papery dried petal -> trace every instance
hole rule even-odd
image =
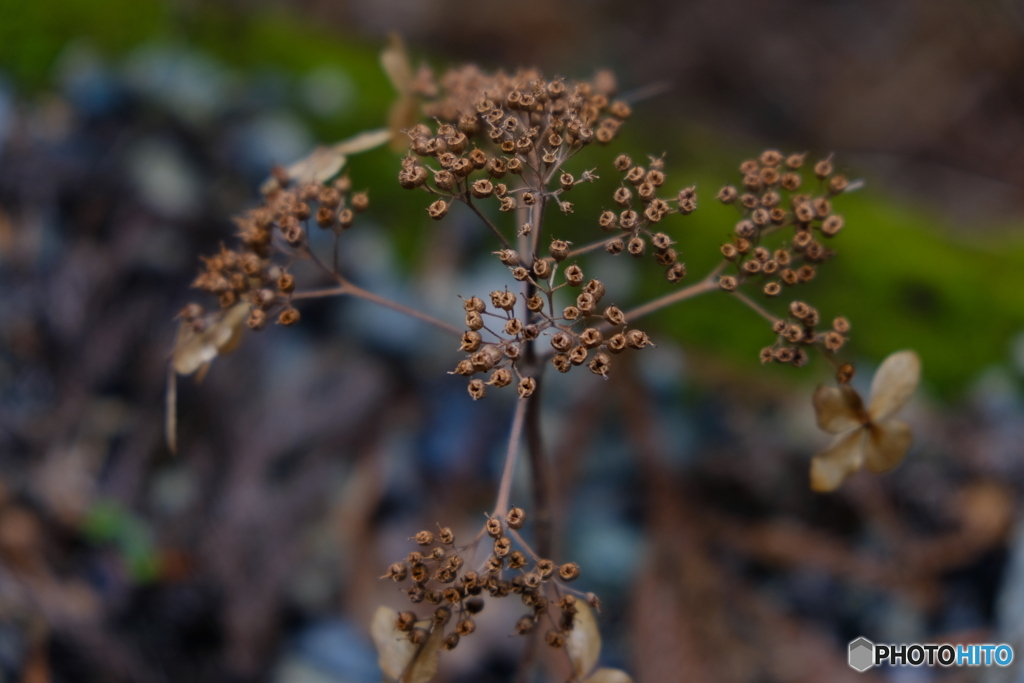
[[[582,680],[595,666],[599,658],[601,647],[601,637],[594,614],[584,602],[577,601],[576,606],[577,610],[572,630],[567,633],[565,647],[577,677]]]
[[[838,437],[829,448],[815,455],[812,460],[810,469],[811,489],[820,492],[826,492],[834,490],[851,474],[856,471],[864,464],[864,441],[866,437],[866,429],[856,429],[848,434]]]
[[[397,681],[414,657],[418,648],[407,636],[396,628],[396,622],[399,616],[397,610],[381,605],[375,613],[371,623],[371,636],[377,648],[379,657],[378,662],[381,669],[387,677]]]
[[[214,359],[221,353],[226,353],[234,349],[240,340],[242,324],[248,316],[251,305],[247,303],[239,303],[221,314],[220,318],[206,327],[202,332],[192,332],[183,322],[172,357],[172,366],[178,374],[189,375]]]
[[[816,390],[813,399],[818,425],[823,431],[833,434],[840,434],[860,426],[866,421],[866,416],[861,399],[857,392],[847,385],[836,387],[821,385]]]
[[[633,683],[633,679],[625,672],[619,669],[607,668],[599,668],[592,675],[585,679],[584,683]]]
[[[906,453],[912,441],[912,432],[906,423],[895,420],[889,420],[884,422],[871,424],[869,428],[869,436],[865,444],[865,462],[868,469],[874,472],[883,472],[893,468],[900,462]]]
[[[872,420],[878,422],[890,417],[902,408],[916,389],[920,376],[920,359],[913,350],[904,350],[892,354],[885,359],[873,378],[868,411]]]

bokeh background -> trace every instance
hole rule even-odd
[[[659,345],[622,364],[607,384],[589,375],[556,378],[546,396],[544,430],[555,474],[558,558],[582,564],[581,587],[602,595],[603,663],[632,671],[636,681],[1023,681],[1024,665],[996,671],[889,668],[858,675],[846,667],[845,643],[861,634],[877,642],[1008,642],[1024,657],[1024,527],[1019,525],[1024,456],[1024,5],[1014,0],[619,2],[600,0],[485,2],[426,0],[325,1],[0,0],[0,681],[375,683],[381,679],[366,625],[377,604],[402,605],[394,585],[376,578],[408,549],[407,536],[439,521],[471,534],[492,502],[513,403],[509,395],[471,404],[461,380],[446,375],[458,357],[450,340],[395,315],[350,301],[311,301],[298,328],[250,335],[237,352],[216,362],[204,383],[180,386],[180,455],[168,453],[162,435],[167,355],[199,256],[231,237],[231,216],[252,204],[270,165],[299,158],[314,146],[382,125],[393,95],[377,56],[392,30],[435,69],[470,60],[489,68],[537,65],[550,74],[587,77],[598,67],[614,69],[624,92],[656,86],[613,149],[666,155],[672,185],[697,184],[702,207],[675,230],[693,278],[712,266],[732,216],[710,199],[744,159],[767,147],[828,155],[866,188],[840,199],[847,226],[836,241],[841,256],[824,268],[806,296],[826,314],[850,317],[861,386],[888,352],[914,347],[924,360],[924,382],[907,413],[918,438],[904,465],[886,476],[857,475],[833,496],[807,490],[808,458],[828,440],[815,429],[809,396],[828,368],[761,368],[756,354],[772,335],[750,310],[711,296],[668,310],[645,325]],[[478,223],[458,211],[440,225],[426,220],[423,198],[396,189],[397,155],[382,149],[352,159],[355,187],[369,189],[373,208],[342,244],[345,268],[359,284],[459,324],[459,294],[475,295],[505,284]],[[515,609],[485,609],[478,632],[444,660],[438,681],[511,681],[521,644],[509,636]],[[630,302],[668,290],[669,285],[608,257],[587,264]],[[576,196],[577,214],[552,223],[560,235],[589,242],[606,184]],[[512,497],[529,508],[525,481]]]

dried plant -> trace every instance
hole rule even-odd
[[[607,172],[622,178],[604,207],[576,207],[571,200],[574,187],[598,179],[598,168],[576,167],[589,146],[611,144],[632,113],[629,102],[616,98],[616,80],[604,71],[589,81],[548,79],[535,70],[487,73],[472,65],[450,70],[437,79],[428,68],[413,71],[400,43],[394,40],[381,59],[399,94],[388,129],[361,134],[287,168],[277,168],[262,189],[263,202],[236,219],[238,246],[207,257],[193,286],[219,299],[215,312],[191,303],[181,312],[180,331],[171,366],[168,420],[169,444],[174,448],[174,377],[205,372],[213,358],[236,347],[245,327],[257,332],[273,322],[288,327],[300,321],[299,305],[306,299],[345,295],[364,299],[411,316],[459,339],[462,358],[451,373],[464,377],[472,400],[512,385],[518,397],[494,507],[477,535],[461,546],[448,526],[413,535],[414,550],[383,574],[401,586],[414,608],[401,613],[382,606],[371,625],[384,675],[404,683],[423,683],[435,676],[439,649],[453,649],[475,631],[474,617],[488,600],[517,596],[526,611],[510,628],[518,635],[534,634],[567,655],[574,681],[597,683],[631,680],[623,671],[595,668],[601,643],[592,611],[599,599],[568,585],[581,574],[575,562],[553,562],[547,475],[537,413],[545,368],[566,373],[580,366],[605,379],[614,371],[618,354],[640,352],[653,342],[636,323],[646,315],[700,295],[735,299],[766,320],[775,341],[760,351],[760,362],[804,366],[811,352],[821,353],[835,368],[838,387],[820,387],[813,398],[821,429],[838,436],[835,444],[812,460],[811,481],[815,490],[831,491],[864,463],[877,472],[896,466],[910,444],[909,428],[890,418],[914,392],[920,363],[910,350],[895,354],[881,364],[867,409],[850,385],[854,367],[836,357],[847,341],[851,323],[839,316],[826,325],[818,310],[793,295],[835,256],[834,239],[845,227],[832,202],[855,185],[835,171],[831,157],[809,165],[804,156],[770,150],[739,165],[740,183],[721,188],[716,199],[737,209],[732,237],[720,247],[722,263],[694,283],[627,311],[619,309],[603,281],[584,272],[577,258],[603,249],[610,257],[634,256],[640,268],[656,270],[672,284],[683,282],[688,272],[671,236],[698,207],[695,187],[670,190],[662,157],[641,163],[621,153]],[[338,266],[337,242],[369,207],[369,199],[342,172],[348,156],[389,142],[405,151],[397,178],[400,187],[422,193],[428,217],[442,221],[455,203],[465,205],[495,239],[495,257],[511,276],[505,289],[464,297],[465,331],[358,287]],[[524,433],[531,462],[534,548],[519,534],[528,513],[510,505],[511,484]],[[605,235],[580,247],[549,230],[547,213],[587,213]],[[325,288],[301,289],[293,272],[305,266],[331,284]],[[310,245],[313,229],[333,232],[332,256],[325,258]],[[781,316],[767,309],[776,298],[789,299]],[[482,562],[473,559],[483,543],[491,546]]]

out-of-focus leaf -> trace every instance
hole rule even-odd
[[[871,395],[869,403],[869,413],[872,420],[883,420],[899,411],[912,395],[919,381],[921,365],[919,357],[913,350],[904,350],[889,355],[882,363],[872,380]]]
[[[633,679],[625,672],[619,669],[607,668],[600,668],[585,680],[584,683],[633,683]]]
[[[574,625],[567,635],[565,648],[568,654],[577,678],[584,679],[597,663],[601,648],[601,638],[595,617],[589,607],[581,601],[576,601],[577,612],[574,618]]]
[[[372,130],[365,131],[334,145],[333,149],[338,152],[347,155],[360,153],[374,149],[388,142],[391,137],[391,133],[386,127]]]

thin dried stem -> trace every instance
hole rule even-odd
[[[717,281],[717,272],[713,271],[708,277],[695,284],[649,302],[625,313],[625,319],[629,322],[676,303],[719,289],[719,285]]]
[[[416,318],[448,333],[461,337],[462,331],[452,325],[419,311],[367,291],[339,277],[342,284],[336,287],[298,292],[292,295],[292,300],[299,300],[348,295],[367,300],[395,311]]]
[[[768,311],[741,292],[737,291],[732,293],[734,297],[742,302],[761,316],[773,324],[781,320]]]
[[[489,227],[501,242],[505,248],[509,249],[513,248],[508,239],[503,235],[499,229],[490,219],[486,217],[472,201],[468,193],[463,200],[466,205]]]
[[[499,487],[499,491],[494,510],[494,516],[502,518],[508,513],[510,491],[522,433],[528,404],[533,402],[536,398],[530,398],[518,400],[513,419],[502,478]]]

